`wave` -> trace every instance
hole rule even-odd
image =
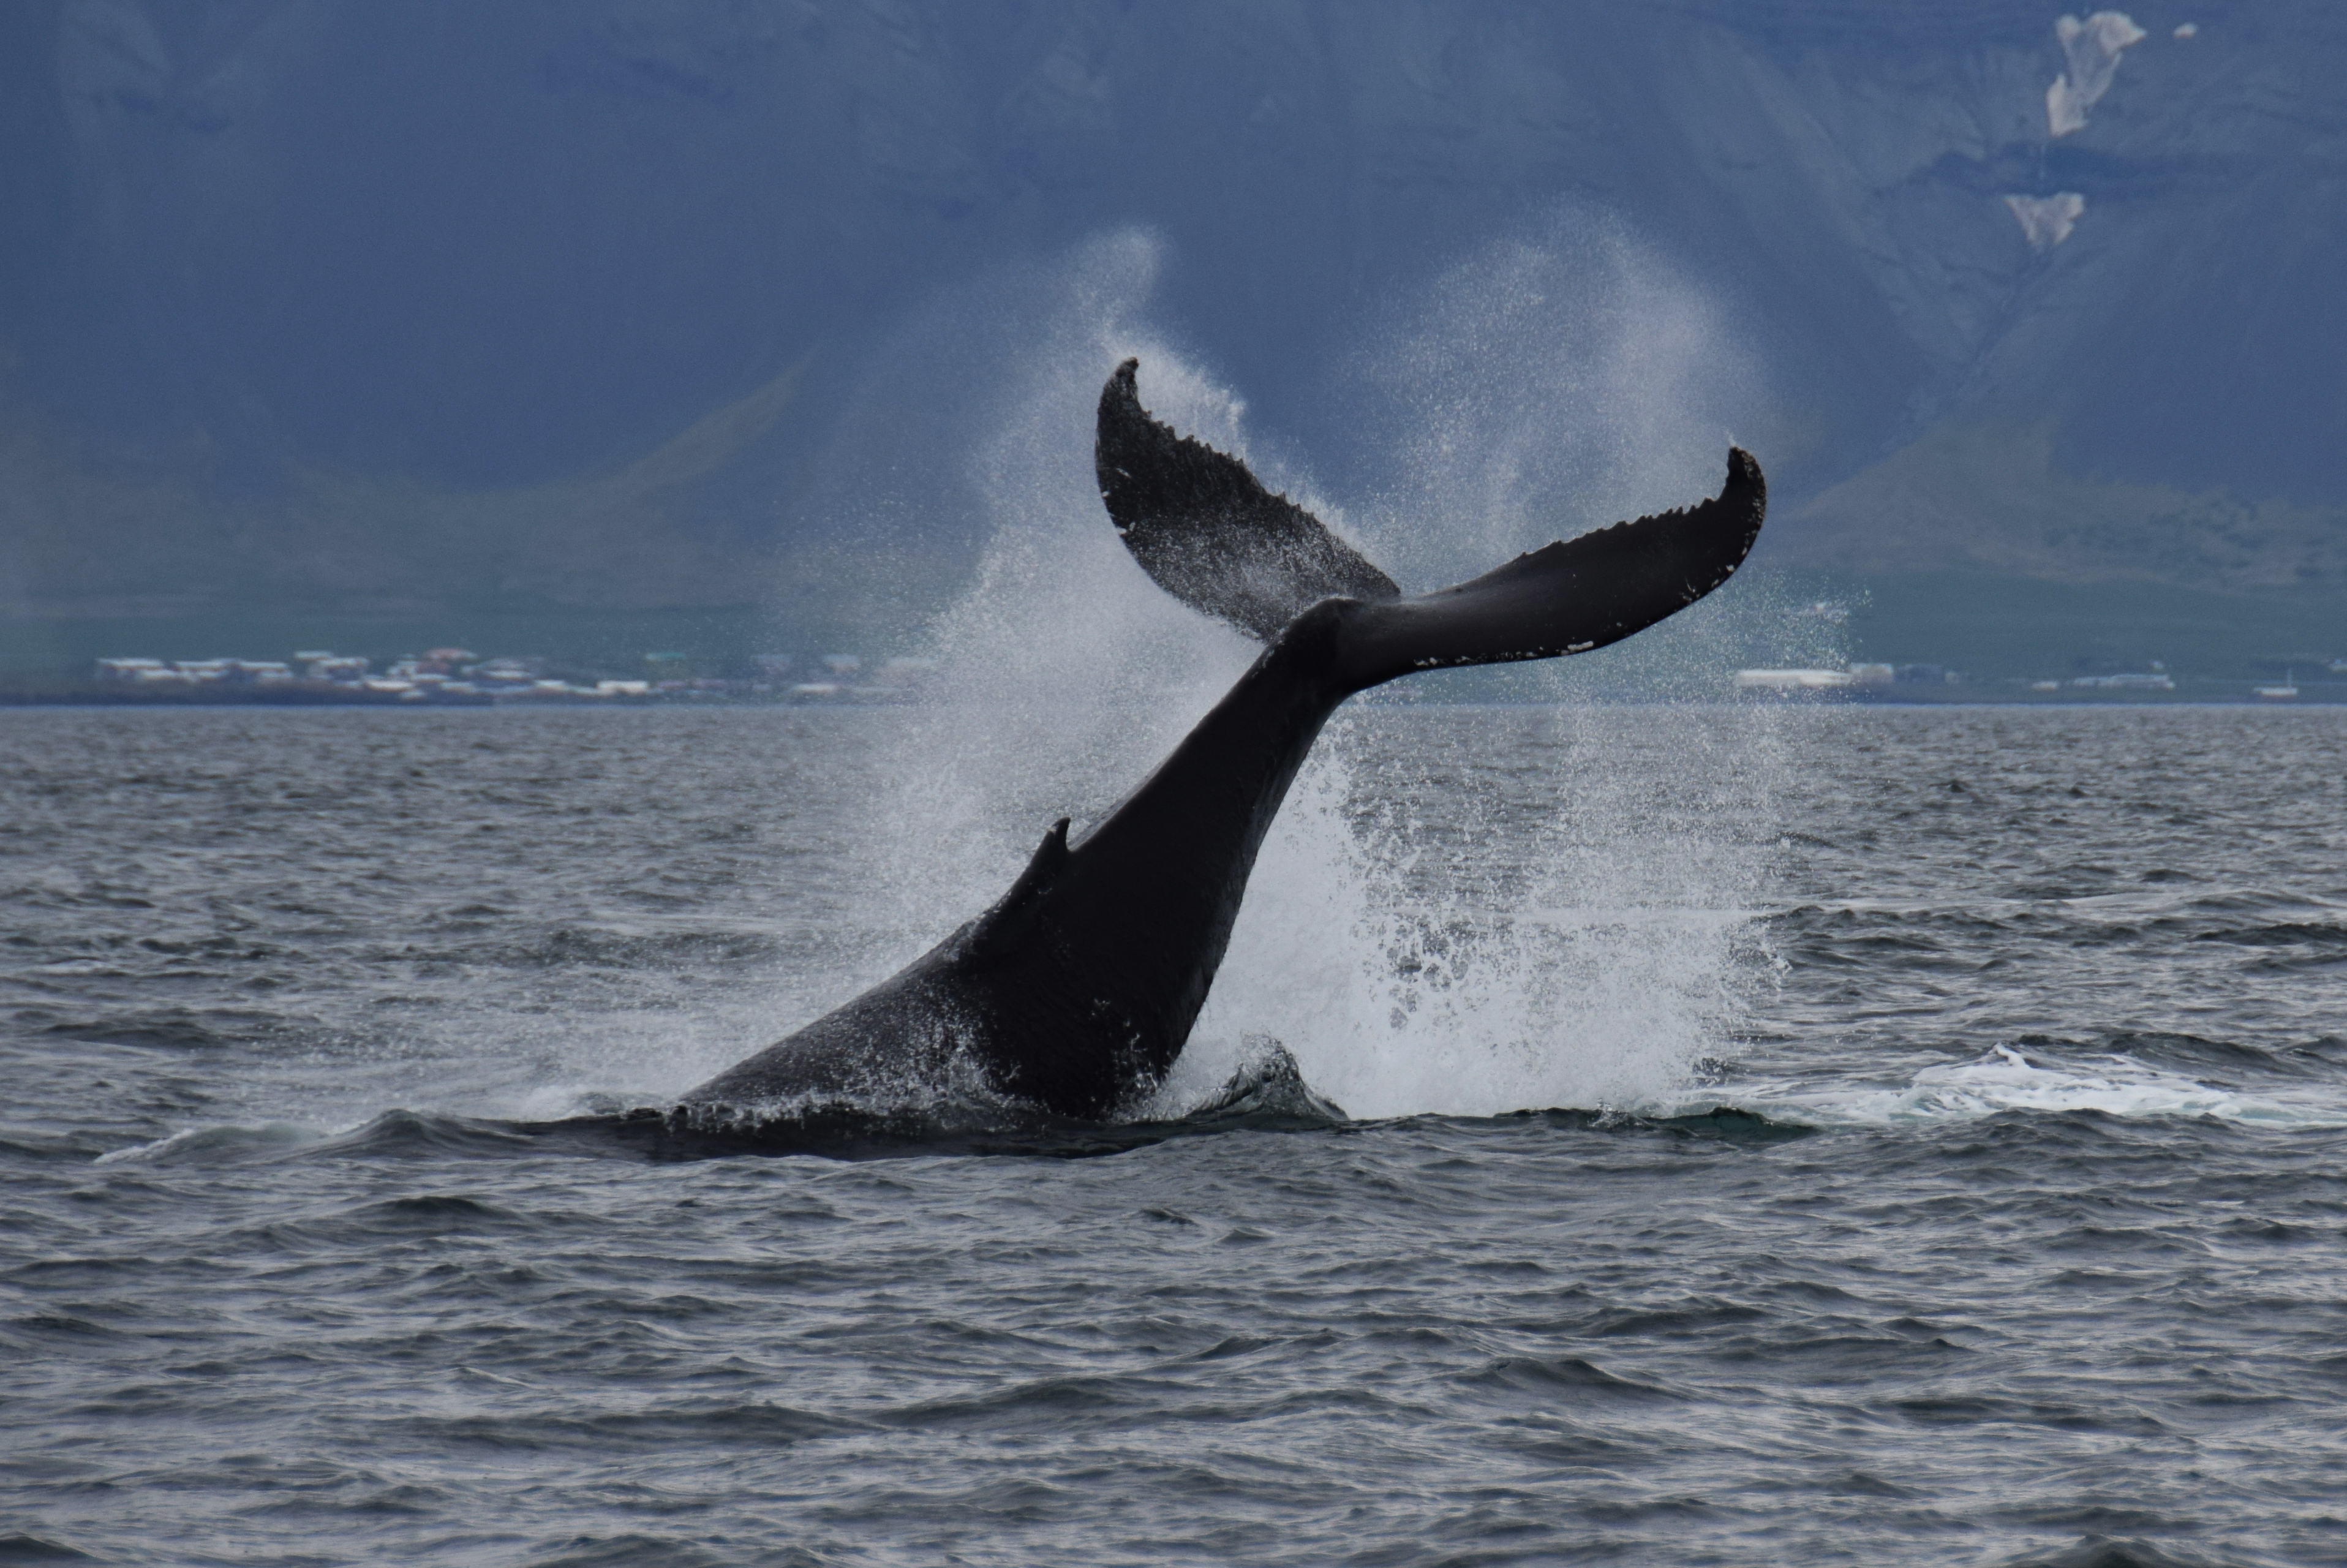
[[[323,1131],[289,1122],[270,1122],[254,1125],[214,1125],[182,1131],[161,1139],[110,1151],[97,1155],[95,1163],[199,1163],[240,1159],[315,1144],[331,1136]]]

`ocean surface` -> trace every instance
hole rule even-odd
[[[622,1564],[2321,1563],[2347,1562],[2347,710],[1358,706],[1329,735],[1266,853],[1224,978],[1174,1079],[1119,1123],[1078,1127],[985,1108],[782,1129],[762,1143],[696,1143],[633,1118],[888,973],[1004,886],[1052,816],[1105,810],[1162,733],[1055,752],[1027,729],[919,711],[2,712],[0,739],[0,1563]]]

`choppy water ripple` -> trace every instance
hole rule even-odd
[[[1215,1108],[1220,1063],[1156,1121],[1108,1129],[1009,1123],[923,1149],[918,1129],[824,1128],[760,1148],[692,1146],[625,1114],[761,1043],[922,939],[859,892],[866,780],[892,758],[888,714],[23,714],[0,735],[0,1057],[13,1091],[0,1120],[0,1561],[877,1563],[898,1562],[2303,1563],[2347,1558],[2347,728],[2325,713],[1958,712],[1772,715],[1401,710],[1363,719],[1326,811],[1372,857],[1331,894],[1377,1007],[1280,1034],[1320,1089],[1339,1073],[1388,1102],[1345,1121],[1250,1086]],[[1660,1083],[1646,1098],[1493,1114],[1410,1114],[1407,1082],[1358,1066],[1378,1028],[1436,1050],[1500,1100],[1512,1082]],[[1657,1070],[1544,1079],[1471,1034],[1563,1020]],[[1741,782],[1702,761],[1743,747],[1767,764]]]

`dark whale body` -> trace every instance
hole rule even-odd
[[[1159,425],[1141,408],[1129,360],[1102,391],[1096,452],[1103,501],[1137,561],[1175,597],[1268,641],[1266,651],[1142,785],[1072,845],[1061,819],[1003,898],[896,976],[682,1097],[683,1107],[751,1110],[787,1100],[895,1103],[960,1086],[1020,1099],[1063,1116],[1105,1118],[1158,1082],[1181,1051],[1225,951],[1255,859],[1273,818],[1327,717],[1350,694],[1422,669],[1555,657],[1617,641],[1705,596],[1737,569],[1756,539],[1765,511],[1765,481],[1749,455],[1731,449],[1727,483],[1717,499],[1548,546],[1464,584],[1411,599],[1300,507],[1263,490],[1241,463]]]

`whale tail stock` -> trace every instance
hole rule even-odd
[[[1099,403],[1095,462],[1103,502],[1130,552],[1152,579],[1180,600],[1270,643],[1304,610],[1329,598],[1359,601],[1343,618],[1334,651],[1343,689],[1354,692],[1419,670],[1548,658],[1584,651],[1624,639],[1706,596],[1733,574],[1755,543],[1766,513],[1766,479],[1750,454],[1732,447],[1720,495],[1694,507],[1622,523],[1535,550],[1477,579],[1423,595],[1405,598],[1389,577],[1286,496],[1266,492],[1243,462],[1176,433],[1150,415],[1138,400],[1135,360],[1128,359],[1110,376]]]

